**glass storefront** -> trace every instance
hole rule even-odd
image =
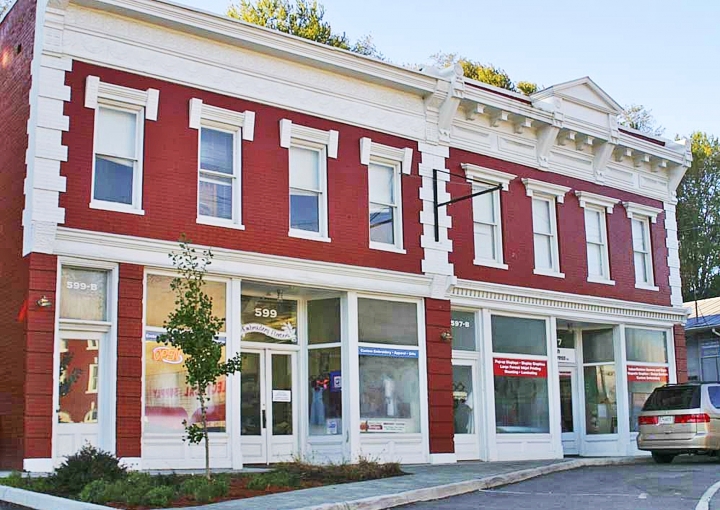
[[[654,389],[667,383],[669,379],[667,348],[667,337],[664,331],[633,328],[625,328],[627,366],[628,398],[630,411],[629,415],[631,432],[638,432],[638,417],[645,402]]]
[[[601,434],[617,434],[617,411],[616,374],[614,350],[614,338],[613,329],[601,329],[582,331],[584,374],[586,433],[590,435]]]

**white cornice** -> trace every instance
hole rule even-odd
[[[503,191],[509,191],[509,182],[517,177],[516,175],[467,163],[462,163],[461,166],[465,172],[469,182],[477,182],[477,180],[483,181],[488,183],[502,186]]]
[[[658,222],[657,221],[657,216],[664,210],[649,206],[632,202],[623,202],[623,206],[625,207],[628,218],[632,219],[637,216],[648,218],[654,223]]]
[[[564,197],[567,192],[571,190],[571,188],[559,185],[528,178],[523,178],[522,181],[526,188],[526,194],[528,197],[532,197],[536,195],[543,195],[555,198],[560,203],[564,203]]]
[[[671,324],[684,323],[686,319],[686,311],[681,307],[650,305],[644,303],[527,288],[466,280],[459,280],[451,292],[451,300],[456,304],[468,306],[480,306],[536,313],[543,313],[564,318],[581,318],[585,320],[593,319],[597,321],[645,323],[651,322]]]
[[[576,191],[575,193],[579,200],[580,206],[584,208],[587,205],[592,205],[605,208],[608,213],[612,214],[613,212],[614,206],[620,202],[620,200],[584,191]]]

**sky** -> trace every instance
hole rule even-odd
[[[548,2],[533,0],[319,0],[325,7],[325,18],[336,32],[345,32],[352,41],[369,34],[377,47],[389,61],[397,64],[426,63],[435,52],[456,53],[469,59],[492,64],[505,70],[513,81],[529,81],[548,86],[588,75],[621,105],[639,104],[649,108],[668,139],[700,130],[720,137],[720,100],[711,87],[720,82],[720,1],[716,0],[552,0]],[[178,3],[221,14],[226,13],[229,0],[173,0]]]

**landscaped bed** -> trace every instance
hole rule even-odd
[[[212,502],[253,497],[307,488],[397,476],[404,474],[397,463],[382,464],[365,460],[352,464],[316,465],[298,461],[274,465],[272,471],[257,473],[230,473],[214,474],[210,481],[203,475],[184,475],[178,474],[152,475],[147,473],[129,472],[113,456],[90,447],[86,447],[77,454],[71,457],[51,475],[46,477],[30,477],[17,473],[0,480],[0,484],[113,507],[140,510],[152,508],[193,506]]]

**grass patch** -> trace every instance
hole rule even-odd
[[[211,481],[200,475],[154,475],[138,472],[128,472],[114,456],[87,446],[47,477],[29,477],[15,471],[8,477],[0,480],[0,484],[69,498],[85,502],[129,508],[160,508],[172,506],[190,506],[231,499],[238,499],[304,488],[398,476],[404,474],[397,463],[383,464],[365,459],[354,464],[344,463],[317,465],[299,460],[274,465],[272,471],[252,474],[215,474]]]

